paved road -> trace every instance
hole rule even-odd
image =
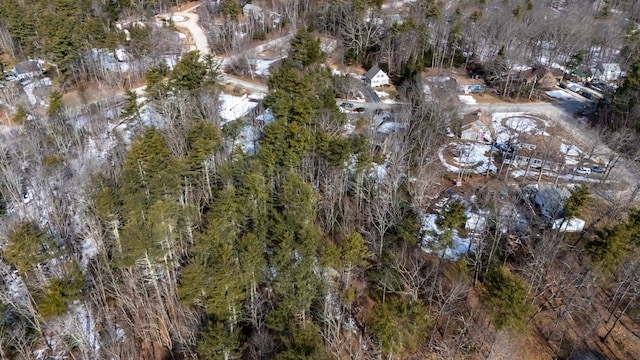
[[[529,112],[537,114],[545,115],[552,119],[557,119],[567,117],[572,117],[575,112],[582,110],[587,106],[589,106],[588,102],[569,100],[571,101],[560,101],[548,103],[543,102],[537,103],[499,103],[485,104],[463,105],[462,110],[465,114],[478,109],[481,109],[489,113],[498,112]]]
[[[361,91],[365,97],[366,102],[369,103],[380,103],[380,99],[376,92],[369,86],[363,81],[361,81],[358,86]]]

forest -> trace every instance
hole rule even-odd
[[[636,162],[640,155],[640,3],[632,0],[418,0],[412,1],[352,0],[226,0],[188,4],[164,1],[0,0],[0,359],[537,359],[640,359],[640,257],[640,182]],[[513,87],[512,72],[522,64],[551,66],[560,63],[568,74],[584,71],[597,62],[618,62],[627,75],[586,114],[587,129],[613,153],[608,168],[624,169],[627,179],[609,178],[570,187],[561,209],[565,219],[585,218],[585,230],[573,233],[549,225],[532,205],[525,181],[491,173],[469,176],[460,187],[437,158],[462,112],[454,94],[444,89],[425,97],[423,72],[430,68],[464,68],[483,78],[499,97],[515,102],[536,89]],[[341,110],[336,100],[349,92],[354,79],[332,71],[331,64],[368,69],[377,64],[388,73],[397,91],[393,117],[398,129],[381,138],[365,115],[355,118]],[[224,80],[232,75],[253,81],[252,62],[242,56],[222,65],[215,60],[245,51],[251,44],[288,35],[288,50],[264,80],[268,90],[249,114],[230,121],[222,118],[221,95],[234,90]],[[155,25],[153,18],[194,4],[212,54],[190,49],[178,25],[168,20]],[[26,60],[41,59],[42,74],[53,82],[43,104],[30,102],[9,69]],[[253,17],[242,13],[247,3],[271,9],[272,16]],[[462,256],[452,257],[448,251],[462,237],[472,239]],[[321,38],[337,39],[336,51],[324,52]],[[127,52],[126,61],[107,62],[107,53]],[[483,229],[469,226],[473,214],[482,214]]]

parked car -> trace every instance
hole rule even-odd
[[[353,103],[343,102],[339,105],[342,108],[353,108],[354,106],[354,104]]]
[[[597,173],[604,173],[606,172],[606,168],[601,166],[592,166],[591,169],[592,172]]]
[[[579,167],[574,171],[578,174],[583,175],[589,175],[591,172],[591,168],[585,167]]]
[[[594,99],[593,98],[593,95],[590,93],[585,91],[581,91],[580,94],[581,95],[586,98],[590,100]]]
[[[498,142],[494,143],[494,147],[499,150],[503,152],[508,152],[510,153],[514,151],[514,148],[504,143],[496,143]]]
[[[361,113],[365,111],[365,108],[363,107],[359,107],[353,110],[353,111],[357,113]]]

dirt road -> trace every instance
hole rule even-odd
[[[200,6],[200,4],[197,4],[186,9],[170,14],[162,14],[157,16],[162,19],[170,18],[174,19],[174,24],[178,27],[186,29],[190,33],[194,43],[195,48],[200,51],[201,57],[210,53],[207,37],[203,29],[199,25],[199,16],[195,13],[191,12]],[[182,18],[186,19],[183,21],[175,21]]]

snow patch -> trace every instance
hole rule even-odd
[[[234,146],[238,146],[246,153],[253,156],[256,152],[257,148],[256,144],[258,139],[258,135],[257,131],[254,127],[246,125],[242,128],[238,136],[234,141]]]
[[[560,147],[560,151],[564,154],[569,155],[567,156],[579,157],[582,152],[576,145],[572,144],[561,143]]]
[[[423,234],[420,246],[423,251],[429,253],[434,253],[442,258],[455,261],[465,254],[469,251],[475,248],[470,238],[464,238],[460,237],[457,230],[452,230],[452,236],[450,245],[443,249],[440,243],[438,244],[439,236],[443,234],[445,230],[440,230],[436,224],[438,216],[437,214],[428,214],[420,216],[422,221],[421,231]]]
[[[491,152],[491,145],[472,143],[467,144],[455,143],[451,143],[443,146],[439,149],[438,155],[443,165],[450,171],[455,173],[464,172],[471,172],[481,174],[487,173],[487,167],[492,172],[498,171],[492,160],[486,154]],[[444,151],[448,148],[453,148],[453,152],[458,155],[454,157],[452,159],[453,164],[448,163],[444,155]]]
[[[546,94],[551,97],[554,98],[562,100],[572,100],[573,98],[573,96],[561,90],[553,90],[549,91],[546,91]]]
[[[273,63],[274,63],[282,59],[282,57],[278,58],[272,59],[254,59],[253,63],[255,70],[255,74],[257,75],[266,77],[270,75],[269,69]]]
[[[184,16],[178,15],[174,15],[170,18],[172,22],[184,22],[188,20],[188,18]]]
[[[220,117],[225,121],[221,121],[221,126],[228,122],[235,120],[244,116],[259,104],[250,100],[247,95],[240,96],[236,96],[224,93],[221,93],[219,97],[220,103]]]
[[[458,95],[459,100],[464,104],[471,105],[475,104],[477,103],[475,99],[472,96],[468,95]]]
[[[398,132],[404,129],[405,127],[403,124],[395,122],[384,122],[377,128],[377,132],[385,134],[393,133]]]

